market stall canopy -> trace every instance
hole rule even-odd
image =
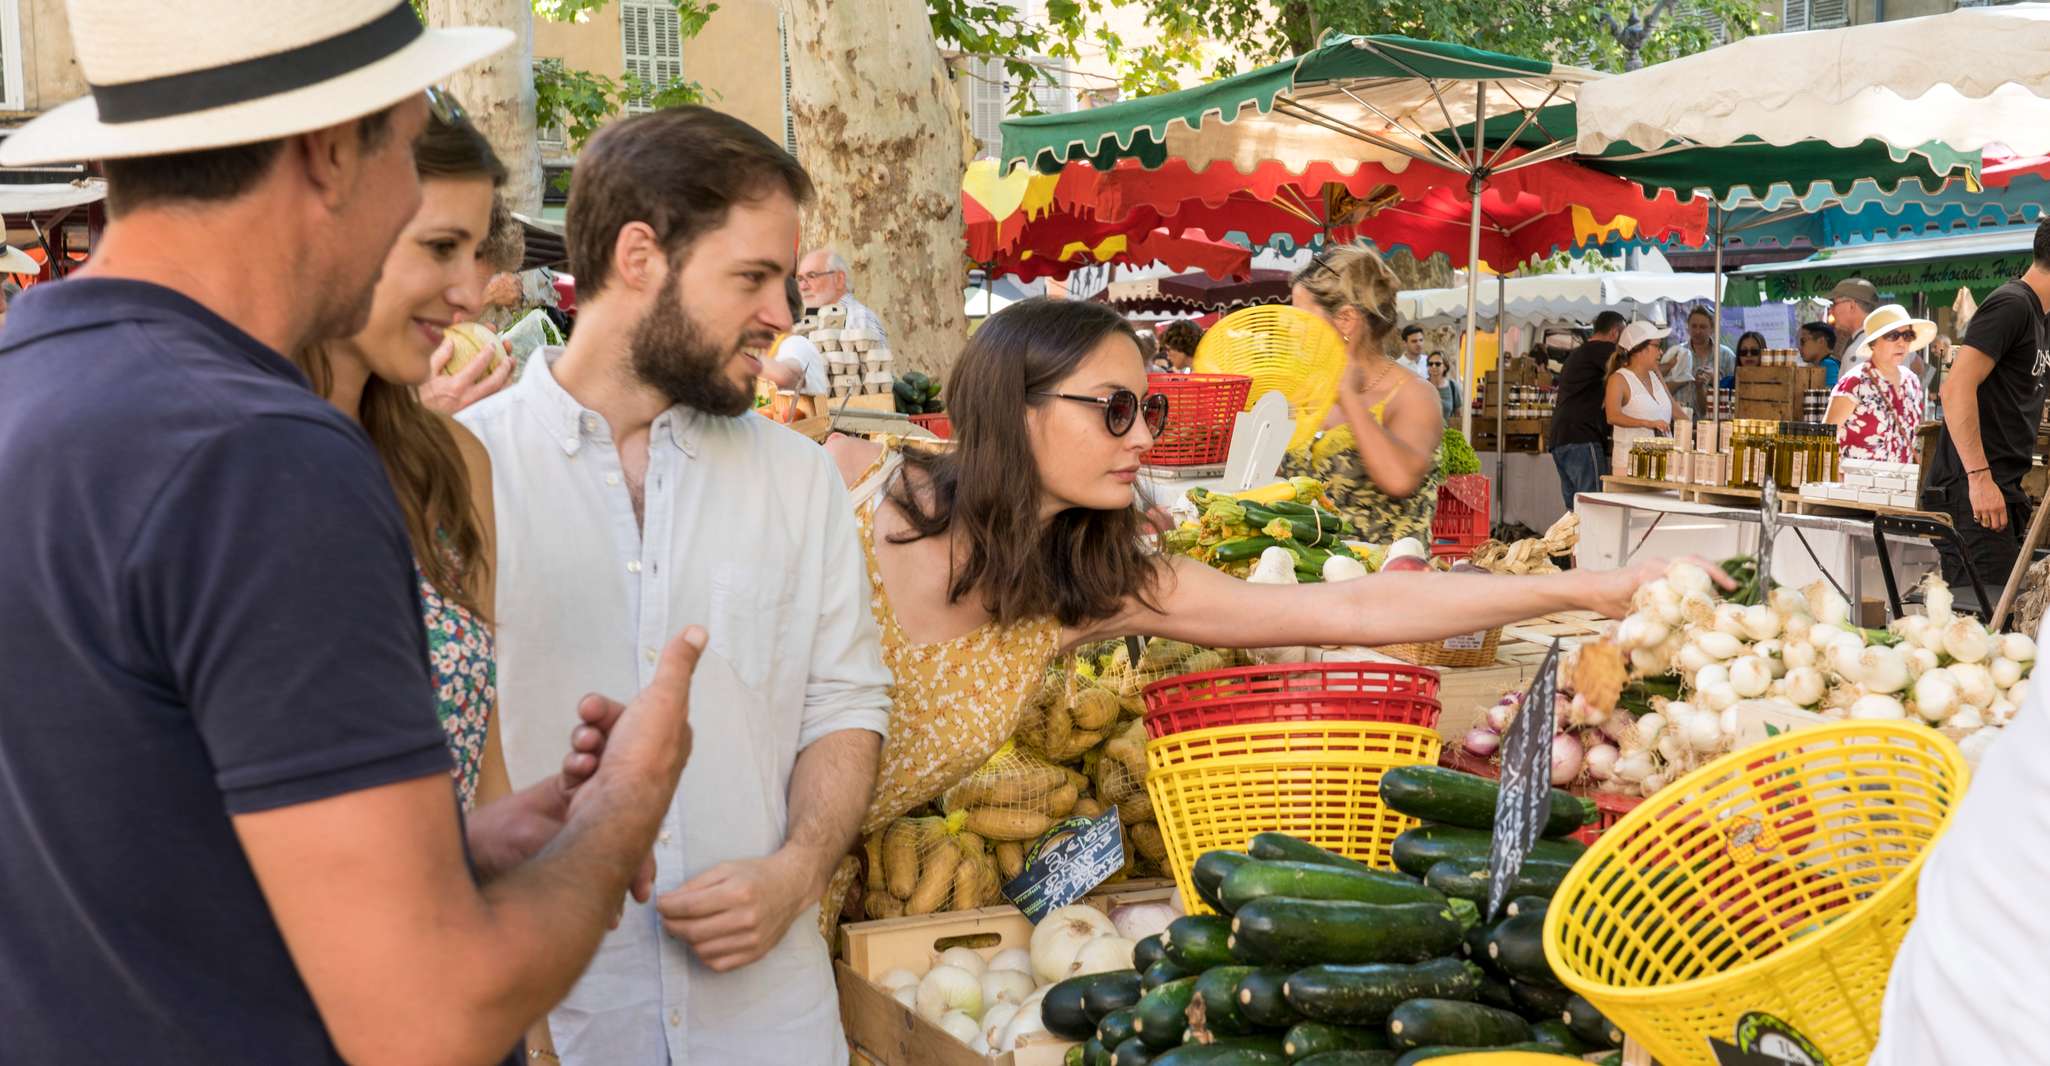
[[[1756,305],[1763,299],[1792,299],[1822,295],[1843,279],[1858,277],[1871,281],[1883,299],[1898,299],[1922,292],[1947,300],[1960,286],[1987,292],[2023,273],[2033,260],[2034,227],[2013,227],[1964,235],[1879,241],[1824,251],[1800,261],[1749,266],[1731,276],[1726,291],[1729,304]]]
[[[1115,221],[1101,220],[1088,211],[1055,202],[1052,192],[1056,177],[1033,175],[1021,168],[1000,176],[990,161],[978,161],[964,173],[962,199],[967,255],[971,264],[992,274],[1029,280],[1066,274],[1080,266],[1108,263],[1143,265],[1159,262],[1176,271],[1198,270],[1220,279],[1247,276],[1252,250],[1239,244],[1163,226],[1156,212],[1146,211]]]
[[[1194,88],[1068,113],[1005,121],[1003,158],[1051,174],[1078,160],[1106,170],[1127,157],[1156,168],[1173,157],[1200,171],[1222,161],[1244,174],[1275,164],[1297,173],[1316,163],[1334,164],[1343,173],[1366,162],[1400,172],[1417,159],[1464,171],[1472,161],[1471,127],[1478,120],[1510,118],[1517,133],[1546,141],[1518,165],[1533,165],[1571,152],[1571,105],[1581,84],[1603,77],[1594,71],[1455,45],[1391,35],[1357,36],[1333,34],[1320,46],[1302,55]],[[1567,126],[1554,136],[1553,124],[1563,119]]]
[[[1240,307],[1289,302],[1292,276],[1291,271],[1255,269],[1248,280],[1220,281],[1198,274],[1113,281],[1091,298],[1130,314],[1186,314],[1234,310]]]
[[[1731,211],[1725,226],[1725,238],[1731,245],[1792,247],[1804,242],[1815,248],[1836,247],[1880,238],[1936,235],[2035,222],[2050,201],[2050,180],[2033,173],[2011,175],[1998,187],[1981,187],[1958,178],[1933,193],[1909,182],[1889,193],[1864,182],[1826,199],[1824,207],[1809,207],[1807,198],[1774,197],[1760,204]]]
[[[1587,322],[1602,310],[1615,310],[1631,317],[1645,317],[1652,308],[1666,302],[1683,303],[1715,299],[1714,275],[1701,273],[1597,272],[1593,273],[1560,273],[1508,278],[1502,285],[1510,320],[1568,319]],[[1397,307],[1404,323],[1442,327],[1463,321],[1467,288],[1463,287],[1406,291],[1398,294]],[[1478,311],[1482,325],[1492,327],[1496,319],[1496,284],[1482,283]]]

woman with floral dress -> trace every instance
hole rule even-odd
[[[1904,365],[1910,351],[1927,345],[1938,329],[1932,321],[1912,318],[1901,305],[1885,305],[1872,312],[1857,349],[1847,353],[1845,363],[1854,367],[1840,376],[1834,388],[1825,420],[1836,426],[1842,457],[1910,464],[1920,462],[1916,434],[1924,413],[1925,395],[1921,379]]]

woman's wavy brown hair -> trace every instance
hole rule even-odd
[[[490,614],[479,593],[493,563],[473,500],[469,475],[460,449],[446,419],[421,404],[413,388],[371,376],[364,386],[358,418],[384,462],[403,514],[419,568],[438,593],[488,622]],[[433,118],[415,143],[416,170],[423,181],[488,179],[497,190],[508,175],[484,135],[464,120],[452,125]],[[326,351],[316,344],[295,353],[294,359],[322,396],[331,394],[334,379]]]
[[[904,463],[929,486],[928,503],[904,476],[888,485],[887,496],[906,517],[911,530],[892,536],[893,543],[909,543],[959,530],[967,551],[949,577],[949,603],[977,594],[994,621],[1005,624],[1051,616],[1068,627],[1113,617],[1134,597],[1148,604],[1164,570],[1149,541],[1143,494],[1134,506],[1115,511],[1069,508],[1043,524],[1038,515],[1042,489],[1027,420],[1029,410],[1052,401],[1039,395],[1055,389],[1108,338],[1121,337],[1137,346],[1135,332],[1114,309],[1089,302],[1035,298],[1013,304],[984,321],[965,346],[945,389],[955,446],[942,453],[906,452]]]

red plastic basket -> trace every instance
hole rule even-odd
[[[1439,488],[1432,526],[1432,556],[1465,556],[1490,538],[1491,501],[1492,489],[1490,479],[1484,474],[1450,476]]]
[[[1596,820],[1570,835],[1575,839],[1590,845],[1604,832],[1643,801],[1643,797],[1587,790],[1576,787],[1567,791],[1592,801],[1596,808]],[[1454,741],[1448,741],[1442,751],[1439,762],[1441,766],[1492,779],[1499,778],[1499,768],[1490,760],[1467,753]]]
[[[1227,459],[1236,416],[1244,410],[1253,379],[1244,375],[1149,373],[1149,391],[1169,397],[1168,422],[1142,460],[1151,466],[1180,466],[1219,464]]]
[[[913,424],[929,431],[937,437],[944,440],[951,438],[951,417],[945,413],[921,414],[908,416]]]
[[[1242,667],[1183,675],[1159,681],[1144,688],[1145,725],[1150,739],[1203,728],[1330,720],[1376,722],[1435,729],[1440,710],[1437,694],[1440,680],[1437,671],[1424,667],[1373,662],[1317,663]]]

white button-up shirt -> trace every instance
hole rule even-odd
[[[873,330],[886,346],[889,338],[887,331],[876,312],[856,299],[850,293],[843,296],[836,302],[846,310],[846,327]]]
[[[626,700],[650,682],[663,643],[690,623],[706,626],[710,642],[690,688],[694,748],[656,845],[658,897],[722,861],[768,856],[786,841],[788,783],[799,751],[840,729],[886,730],[889,701],[865,565],[845,487],[826,453],[804,437],[752,414],[726,419],[674,406],[651,425],[645,488],[645,529],[639,528],[607,422],[564,391],[549,366],[561,349],[543,349],[517,384],[460,416],[491,452],[497,520],[497,645],[502,747],[515,789],[557,772],[579,698],[592,690]],[[586,974],[550,1018],[563,1061],[581,1066],[845,1062],[846,1053],[827,946],[818,934],[816,905],[800,914],[778,947],[752,965],[722,975],[705,968],[685,944],[664,935],[654,906],[629,903],[619,928],[606,937]]]

